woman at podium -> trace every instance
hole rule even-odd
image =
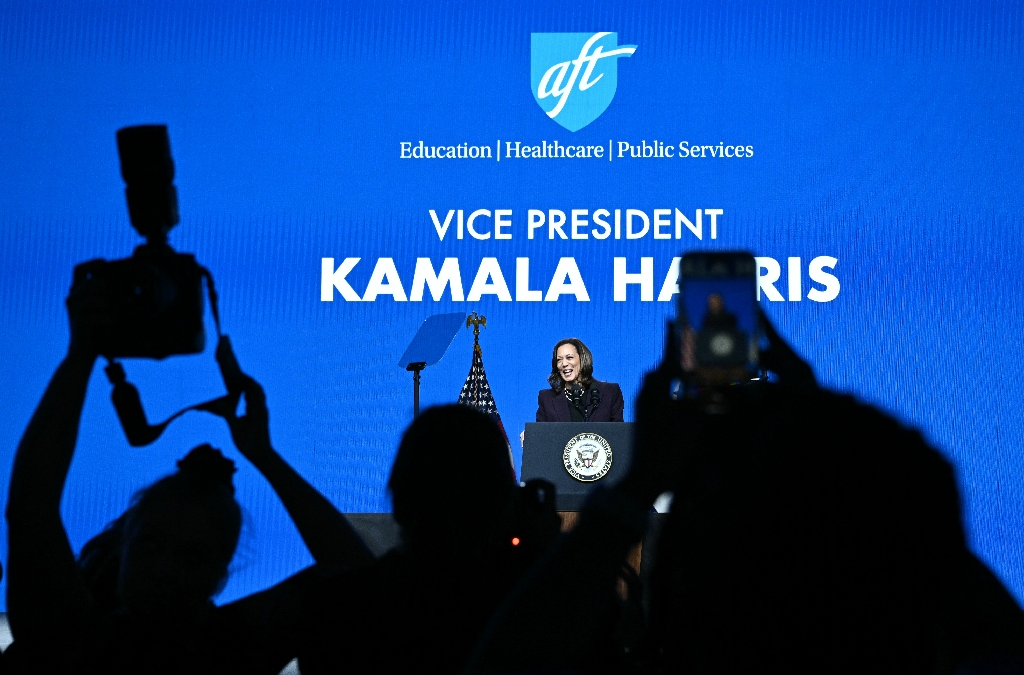
[[[551,371],[548,380],[550,388],[539,391],[536,422],[623,422],[623,396],[618,384],[593,380],[593,357],[591,351],[578,338],[566,338],[556,344],[553,351]]]

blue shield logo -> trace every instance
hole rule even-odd
[[[599,32],[595,33],[532,33],[531,38],[531,82],[534,98],[549,117],[568,130],[575,132],[591,123],[605,111],[614,97],[617,86],[617,58],[631,56],[637,50],[635,45],[617,46],[617,33]]]

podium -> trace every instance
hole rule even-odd
[[[521,480],[525,481],[534,478],[543,478],[556,486],[556,504],[559,511],[578,511],[589,493],[598,485],[611,486],[625,475],[631,463],[633,423],[608,422],[592,423],[526,423],[525,428]],[[584,462],[599,448],[598,453],[605,452],[603,443],[598,440],[579,436],[589,434],[600,437],[610,449],[611,463],[604,475],[595,480],[582,480],[576,477],[566,467],[565,456],[569,442],[578,439],[569,449],[570,461]],[[580,466],[578,471],[574,467],[572,471],[585,478],[591,467]],[[591,461],[595,465],[603,460],[600,456]]]
[[[525,427],[521,481],[542,477],[556,486],[556,506],[562,519],[562,532],[573,529],[580,509],[589,493],[598,485],[609,487],[615,484],[627,473],[632,461],[633,424],[620,422],[582,423],[527,423]],[[610,450],[611,462],[604,474],[596,480],[579,480],[573,473],[587,479],[588,467],[578,466],[593,456],[595,449],[599,454]],[[643,541],[628,554],[627,561],[641,576]],[[620,581],[620,593],[625,597],[625,587]],[[598,457],[595,461],[599,464],[602,458]],[[590,436],[600,437],[601,441]]]

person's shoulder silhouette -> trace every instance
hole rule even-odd
[[[365,569],[329,576],[310,594],[307,609],[306,643],[300,655],[300,668],[305,675],[346,670],[357,672],[458,672],[491,614],[518,577],[517,560],[506,537],[515,488],[505,436],[490,418],[466,406],[453,405],[426,409],[403,435],[388,484],[392,496],[394,517],[402,529],[402,545]]]
[[[652,631],[666,665],[685,669],[703,664],[711,672],[743,672],[772,664],[789,664],[793,672],[867,672],[872,669],[918,673],[934,664],[936,636],[941,634],[964,541],[956,486],[950,464],[926,444],[919,434],[880,412],[849,397],[818,391],[780,397],[770,385],[756,395],[757,402],[738,414],[709,422],[697,447],[701,448],[677,488],[677,499],[661,537],[653,588]]]

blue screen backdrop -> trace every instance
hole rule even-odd
[[[660,300],[673,258],[685,250],[746,249],[777,262],[776,296],[763,292],[761,306],[827,385],[881,406],[921,431],[957,468],[971,545],[1024,600],[1023,287],[1022,179],[1024,74],[1021,4],[993,2],[560,3],[96,2],[6,3],[0,10],[0,393],[0,490],[4,494],[15,445],[68,341],[63,302],[75,262],[128,256],[140,240],[128,224],[114,135],[122,125],[166,123],[175,159],[182,221],[170,241],[213,270],[224,324],[244,367],[268,389],[273,439],[279,451],[344,511],[388,511],[386,480],[398,440],[412,413],[411,375],[395,365],[421,322],[431,314],[476,310],[488,318],[481,339],[488,377],[519,463],[518,433],[532,417],[557,339],[580,336],[595,353],[595,376],[622,384],[629,421],[640,378],[660,357],[664,320],[674,315],[675,295]],[[248,524],[222,602],[268,586],[311,561],[274,493],[233,448],[223,421],[198,413],[187,415],[150,448],[129,448],[109,401],[110,386],[98,368],[92,381],[62,509],[75,549],[122,511],[135,491],[168,472],[190,447],[209,440],[239,463],[237,486]],[[542,111],[531,87],[531,33],[581,33],[611,31],[636,53],[618,59],[615,98],[592,123],[571,133]],[[152,420],[223,392],[210,341],[206,355],[125,363]],[[494,258],[512,297],[454,301],[449,287],[440,299],[396,301],[395,281],[410,296],[419,257],[439,271],[445,258],[456,258],[467,298],[483,259]],[[462,330],[445,357],[422,374],[424,403],[454,402],[471,363],[472,334]],[[322,258],[361,258],[345,280],[363,298],[379,258],[395,265],[375,301],[322,300]],[[529,289],[546,293],[561,259],[572,258],[589,300],[569,291],[547,301],[516,301],[518,258],[529,259]],[[455,216],[442,241],[431,217],[432,208],[442,221],[449,210],[489,210],[476,229],[496,236],[493,212],[507,209],[510,239],[457,237]],[[532,147],[555,143],[603,149],[601,158],[507,158],[506,143]],[[422,141],[429,147],[487,147],[486,158],[422,159],[401,155]],[[622,237],[597,238],[593,213],[622,211]],[[626,274],[649,274],[651,290],[633,282],[616,301],[614,258],[624,258]],[[565,213],[564,240],[545,223],[529,236],[529,211]],[[744,157],[679,157],[680,145],[741,148]],[[642,210],[651,228],[635,240],[625,235],[627,209]],[[572,210],[587,210],[589,238],[571,239]],[[676,239],[676,208],[692,222],[704,210],[700,240],[684,225]],[[674,157],[631,157],[630,147],[671,147]],[[654,239],[657,209],[670,209],[669,239]],[[812,275],[815,259],[838,285],[837,296]],[[790,300],[790,258],[796,258],[800,301]]]

